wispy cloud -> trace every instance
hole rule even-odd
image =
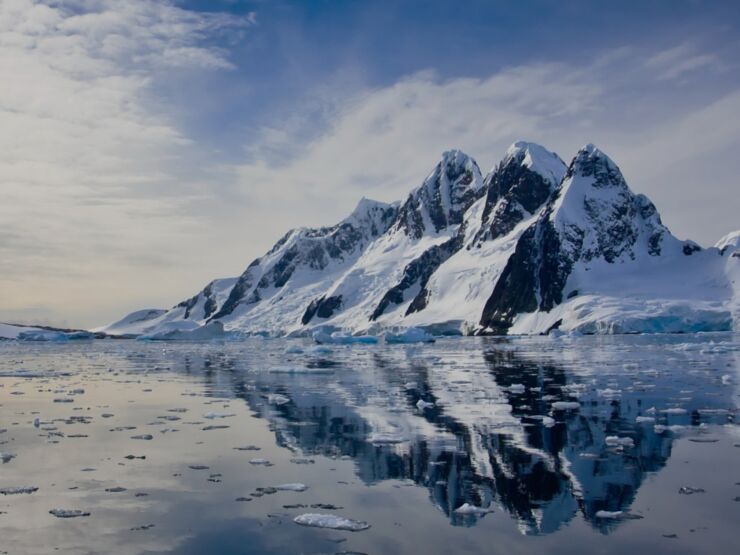
[[[0,186],[4,200],[0,205],[0,220],[23,240],[3,241],[3,286],[0,290],[0,310],[10,310],[33,300],[33,282],[53,283],[57,276],[74,268],[84,282],[128,275],[123,259],[139,255],[138,251],[168,250],[188,224],[187,211],[180,209],[205,194],[189,160],[192,140],[181,132],[175,119],[151,96],[150,87],[164,72],[173,70],[194,72],[230,70],[233,66],[222,49],[209,45],[215,33],[244,33],[250,21],[220,14],[200,14],[182,9],[172,3],[143,0],[74,0],[61,3],[26,0],[3,0],[0,4],[0,75],[5,76],[0,91]],[[44,264],[40,266],[38,253],[44,252]],[[68,301],[81,304],[82,297]]]

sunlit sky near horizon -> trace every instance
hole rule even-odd
[[[520,139],[537,142],[557,152],[567,163],[582,144],[593,142],[617,161],[632,189],[651,197],[672,233],[708,246],[740,225],[740,2],[652,1],[629,2],[452,0],[448,1],[34,0],[0,0],[0,321],[87,327],[102,325],[138,308],[166,308],[194,294],[213,278],[237,275],[291,227],[330,225],[342,219],[363,196],[385,201],[400,200],[430,172],[444,149],[459,148],[476,158],[484,173],[499,161],[509,144]]]

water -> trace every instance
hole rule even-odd
[[[318,349],[301,340],[252,340],[235,343],[181,344],[107,340],[60,344],[0,344],[0,460],[0,527],[0,553],[218,553],[622,553],[628,550],[658,553],[736,553],[740,495],[740,435],[737,424],[740,337],[723,333],[693,336],[496,339],[450,338],[431,345],[355,345]],[[298,525],[294,519],[309,512],[335,516],[361,524],[356,532]],[[298,522],[347,522],[303,517]]]

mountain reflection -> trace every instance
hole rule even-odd
[[[356,357],[343,353],[309,357],[301,361],[306,368],[331,370],[328,374],[296,374],[268,372],[232,372],[232,389],[256,412],[269,420],[278,444],[301,454],[351,458],[355,463],[357,476],[368,485],[386,480],[410,480],[429,491],[429,500],[456,526],[471,526],[486,515],[455,512],[464,504],[510,512],[524,534],[551,534],[580,513],[594,527],[607,534],[622,521],[598,518],[597,511],[629,511],[645,476],[666,466],[679,426],[728,421],[727,408],[732,406],[729,388],[719,388],[711,367],[681,368],[681,359],[653,356],[640,364],[619,359],[625,353],[592,351],[589,360],[568,363],[576,358],[566,349],[559,358],[488,341],[426,352],[419,348],[365,352]],[[234,365],[228,360],[203,361],[206,371],[215,366],[228,370]],[[280,405],[268,401],[271,395],[282,394],[290,400]],[[558,408],[557,402],[579,402],[579,409]],[[378,439],[376,432],[393,432]],[[606,439],[619,437],[621,445]]]

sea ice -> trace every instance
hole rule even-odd
[[[480,507],[466,503],[463,504],[463,505],[455,509],[454,512],[458,514],[473,515],[486,514],[493,511],[493,509]]]
[[[386,343],[394,344],[401,343],[431,343],[435,341],[434,337],[425,330],[417,327],[411,327],[399,333],[395,333],[387,332],[384,337]]]
[[[366,522],[358,521],[336,515],[315,513],[305,513],[294,518],[294,522],[300,525],[305,526],[324,528],[356,532],[368,529],[371,526]]]

